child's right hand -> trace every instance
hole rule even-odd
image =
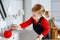
[[[16,26],[12,25],[10,29],[13,30],[15,30],[19,27],[17,26]]]
[[[22,26],[16,25],[12,25],[10,29],[11,30],[24,30],[20,27]]]

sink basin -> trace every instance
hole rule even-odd
[[[36,40],[37,35],[33,30],[29,31],[31,30],[21,30],[23,31],[19,31],[19,36],[20,34],[19,38],[20,36],[20,40]]]
[[[7,39],[8,38],[0,37],[1,40],[36,40],[37,34],[32,30],[14,30],[16,31],[12,31],[12,37]]]

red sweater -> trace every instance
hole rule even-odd
[[[44,29],[45,30],[41,33],[45,36],[49,33],[50,30],[49,25],[46,19],[44,18],[43,18],[41,23],[40,23]],[[25,28],[31,24],[33,20],[34,20],[34,23],[37,24],[36,20],[33,19],[32,16],[30,19],[25,22],[24,21],[21,25],[20,23],[21,28]]]

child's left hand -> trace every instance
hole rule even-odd
[[[36,37],[40,39],[38,40],[42,40],[43,36],[44,38],[43,34],[39,35]]]

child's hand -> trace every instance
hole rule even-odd
[[[11,26],[11,30],[15,30],[19,27],[17,26],[13,26],[15,25]]]
[[[42,34],[37,36],[37,40],[42,40],[43,36]]]
[[[20,25],[12,25],[10,29],[11,30],[23,30],[23,27],[22,29]],[[24,27],[24,29],[25,29],[25,28]]]
[[[42,40],[42,36],[41,38],[38,34],[37,39],[38,40]]]

